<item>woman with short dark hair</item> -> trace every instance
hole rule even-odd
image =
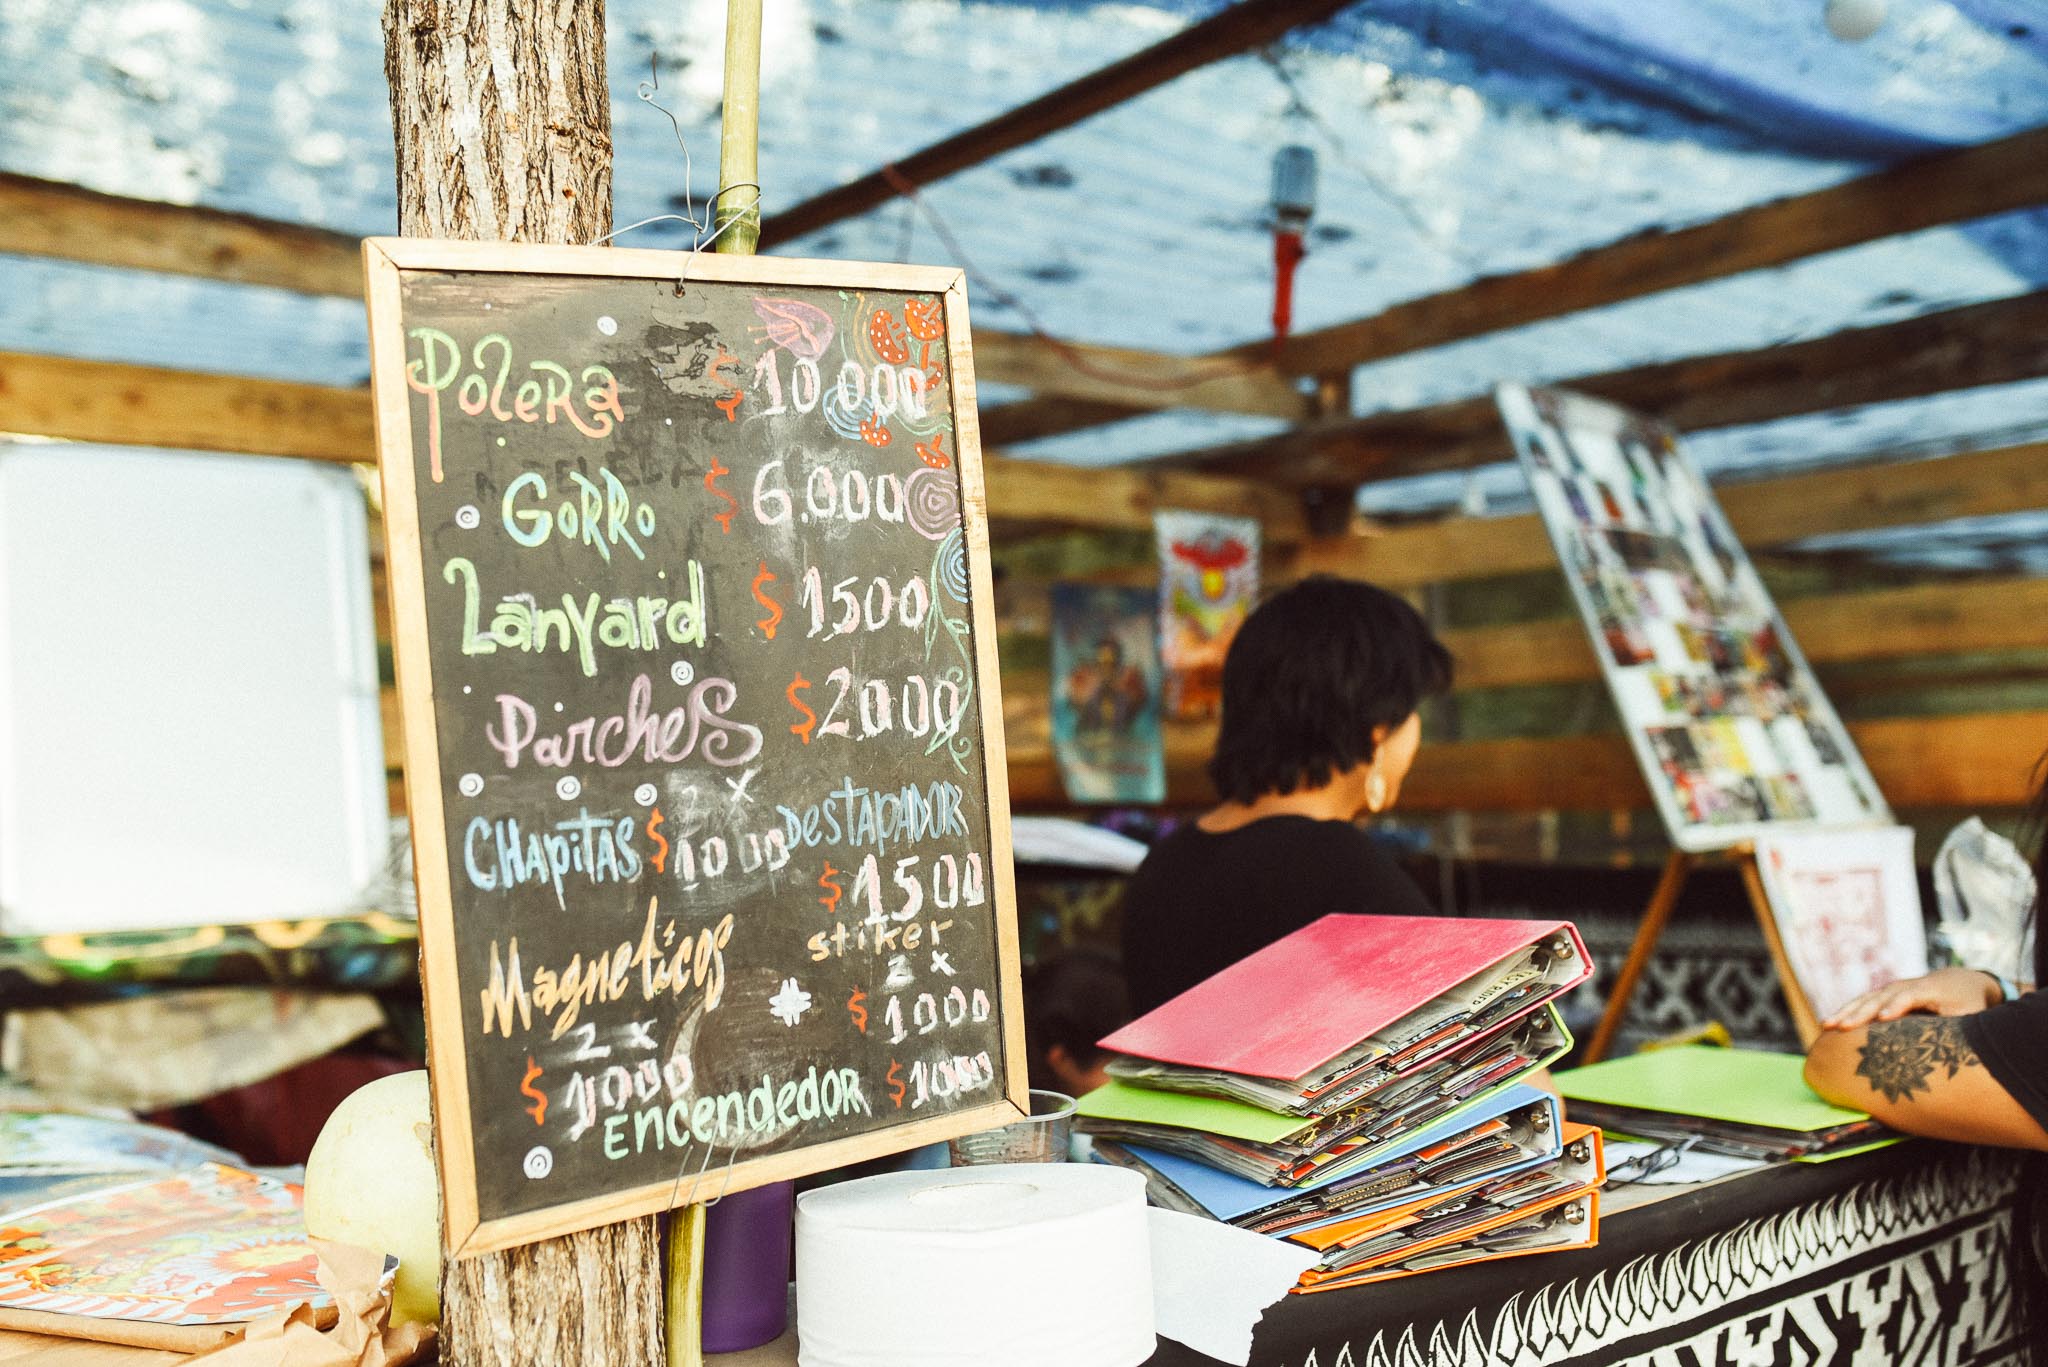
[[[1141,1014],[1321,916],[1334,912],[1430,915],[1432,910],[1411,878],[1355,822],[1393,806],[1420,744],[1419,702],[1448,689],[1453,671],[1449,654],[1408,602],[1367,583],[1317,576],[1278,592],[1249,616],[1231,645],[1224,667],[1221,729],[1209,770],[1222,804],[1155,845],[1125,890],[1122,951],[1134,1009]]]

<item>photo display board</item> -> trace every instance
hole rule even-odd
[[[1816,680],[1699,470],[1671,429],[1627,410],[1562,390],[1502,385],[1498,402],[1629,738],[1675,846],[1693,852],[1748,843],[1764,830],[1889,823],[1891,814],[1853,742]]]
[[[1000,1125],[1018,1117],[1026,1088],[1004,759],[964,283],[957,270],[658,252],[375,239],[365,244],[398,680],[417,871],[432,1076],[450,1250],[459,1256],[531,1241]]]

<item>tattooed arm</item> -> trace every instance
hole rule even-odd
[[[1968,1142],[2048,1151],[2048,1134],[1988,1071],[1966,1038],[1961,1018],[1918,1014],[1849,1029],[1825,1031],[1809,1053],[1804,1076],[1816,1092],[1829,1101],[1868,1113],[1903,1133]]]

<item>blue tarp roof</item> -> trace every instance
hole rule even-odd
[[[1896,0],[1876,37],[1850,45],[1826,33],[1819,0],[1376,0],[1272,48],[1217,64],[935,187],[926,196],[969,256],[977,323],[1018,330],[1031,318],[1074,339],[1194,353],[1259,335],[1271,304],[1266,178],[1275,147],[1299,140],[1319,149],[1323,190],[1297,297],[1298,328],[1341,322],[1487,274],[1541,264],[1650,226],[1680,224],[1835,182],[1904,156],[2048,123],[2048,4],[2037,0]],[[0,167],[134,196],[200,203],[363,233],[391,231],[396,213],[377,8],[370,0],[7,0],[0,8]],[[1085,0],[772,0],[764,48],[762,176],[771,213],[1150,44],[1220,7],[1214,0],[1096,3]],[[1391,360],[1359,371],[1355,402],[1362,413],[1469,395],[1502,378],[1548,380],[1703,352],[1757,347],[2025,292],[2048,282],[2048,212],[1914,235]],[[367,372],[360,308],[346,301],[0,257],[0,347],[335,383],[359,383]],[[667,119],[634,96],[658,56],[662,94],[686,131],[700,204],[715,175],[723,0],[608,0],[619,223],[674,211],[685,189],[684,160]],[[1700,436],[1699,449],[1720,468],[1822,463],[1902,448],[1949,449],[2048,434],[2048,381]],[[1259,419],[1177,411],[1018,448],[1037,457],[1110,464],[1272,430]],[[900,202],[790,245],[793,253],[944,262],[949,253]],[[1367,507],[1402,512],[1516,494],[1508,471],[1371,489]],[[666,222],[629,235],[632,245],[683,245],[688,231]],[[1968,534],[1939,540],[1944,563],[1971,563]],[[1986,533],[2002,565],[2013,556],[2008,532]]]

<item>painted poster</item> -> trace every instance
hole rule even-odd
[[[1164,714],[1179,721],[1214,717],[1220,709],[1222,665],[1231,640],[1254,604],[1257,595],[1260,530],[1257,520],[1197,512],[1165,510],[1155,513],[1155,528],[1161,567],[1159,607],[1161,649],[1165,687]]]
[[[1160,719],[1161,687],[1156,596],[1148,589],[1057,583],[1052,592],[1052,718],[1054,750],[1067,797],[1077,803],[1160,803],[1166,793],[1163,743]]]
[[[1692,851],[1725,848],[1787,826],[1848,826],[1890,823],[1891,814],[1844,726],[1821,689],[1704,479],[1671,429],[1615,406],[1564,391],[1502,385],[1499,406],[1601,663],[1623,724],[1675,846]]]
[[[1913,857],[1914,832],[1902,826],[1838,831],[1773,831],[1759,836],[1755,849],[1762,880],[1793,972],[1819,1018],[1825,1018],[1857,996],[1891,982],[1928,973],[1927,938]]]
[[[330,1306],[333,1297],[317,1283],[317,1257],[306,1237],[298,1188],[223,1164],[203,1164],[181,1173],[100,1187],[88,1193],[16,1208],[0,1208],[0,1308],[174,1325],[208,1325],[249,1321],[298,1304]]]

